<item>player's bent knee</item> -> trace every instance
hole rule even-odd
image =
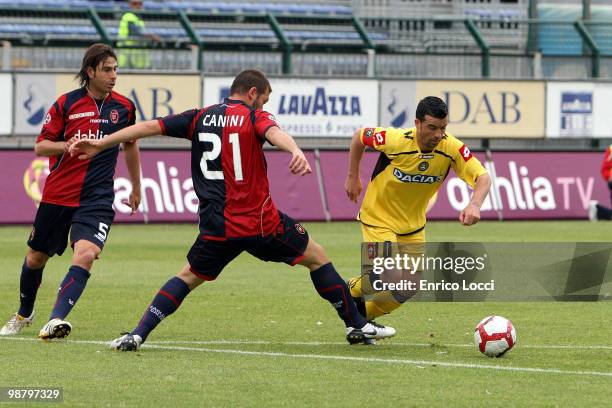
[[[311,270],[315,270],[326,264],[330,262],[329,258],[327,256],[323,247],[310,238],[305,252],[304,253],[304,257],[299,264],[305,266]]]
[[[29,249],[26,258],[26,263],[28,268],[35,269],[39,269],[45,266],[49,256],[45,253],[33,250],[34,249]]]
[[[102,250],[97,246],[87,241],[78,241],[74,246],[73,264],[83,267],[89,270],[89,269],[93,263],[98,257]]]
[[[206,281],[199,277],[191,271],[191,267],[188,262],[181,270],[176,276],[183,281],[188,286],[191,291],[200,285]]]

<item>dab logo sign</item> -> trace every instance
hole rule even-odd
[[[437,81],[427,80],[417,82],[416,100],[432,95],[440,98],[446,102],[449,114],[449,128],[453,133],[466,137],[485,137],[489,138],[498,137],[523,137],[540,138],[544,136],[545,94],[545,83],[541,81]]]
[[[33,201],[37,208],[42,198],[42,194],[45,181],[50,172],[49,169],[49,163],[48,158],[35,158],[30,164],[24,173],[23,179],[24,189],[26,193]]]

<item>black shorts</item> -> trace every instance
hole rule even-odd
[[[199,236],[192,246],[187,256],[192,272],[203,280],[215,280],[226,265],[244,251],[266,262],[282,262],[292,265],[299,263],[303,258],[309,239],[307,231],[296,221],[279,211],[280,222],[273,234],[263,237],[253,237],[220,241],[205,239]]]
[[[45,253],[51,257],[55,254],[62,255],[67,246],[69,231],[71,246],[76,242],[82,239],[91,242],[102,249],[110,231],[111,225],[114,219],[115,213],[111,207],[69,207],[46,203],[41,203],[38,209],[30,236],[27,243],[31,249]]]

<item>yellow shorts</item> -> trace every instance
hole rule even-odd
[[[422,230],[414,234],[406,235],[399,235],[387,228],[382,227],[368,226],[361,223],[363,242],[386,242],[384,241],[403,243],[425,243],[425,229]]]
[[[362,245],[362,270],[367,270],[372,264],[372,258],[384,253],[388,256],[394,256],[395,253],[406,254],[415,257],[421,257],[425,252],[425,231],[424,229],[415,234],[405,235],[399,235],[387,228],[381,227],[368,226],[361,223],[363,242],[369,245]],[[382,242],[391,242],[392,244],[388,250],[383,249]]]
[[[362,264],[362,276],[371,274],[374,263],[374,258],[383,257],[393,257],[398,254],[406,255],[416,258],[423,256],[425,252],[425,233],[424,229],[414,234],[406,235],[399,235],[387,228],[381,227],[368,226],[361,223],[363,243],[361,256]],[[384,282],[417,281],[421,276],[421,268],[415,271],[403,270],[388,270],[379,275],[377,279]],[[369,279],[361,279],[360,293],[364,295],[371,295],[381,293],[373,288]],[[406,295],[406,300],[415,294],[410,291]],[[383,242],[391,242],[392,244],[388,246]],[[396,301],[394,304],[399,305]]]

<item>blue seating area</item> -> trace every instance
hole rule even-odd
[[[570,24],[559,25],[559,24],[550,23],[548,24],[540,24],[538,30],[538,43],[541,50],[544,55],[549,55],[578,56],[583,54],[583,44],[580,36],[574,27]],[[602,55],[612,55],[612,29],[608,23],[612,18],[612,7],[601,5],[594,5],[592,8],[592,22],[585,22],[585,26],[600,49]],[[566,21],[571,23],[581,18],[581,11],[580,7],[577,3],[576,5],[567,5],[563,7],[553,7],[550,5],[541,5],[538,7],[539,17],[544,20],[557,21]]]
[[[96,36],[97,32],[93,26],[77,25],[58,25],[36,24],[24,24],[0,23],[0,34],[20,34],[36,36],[51,35],[78,36]]]
[[[312,3],[296,4],[265,2],[176,1],[163,2],[145,1],[145,10],[153,12],[147,20],[147,30],[170,42],[175,41],[182,43],[189,42],[188,34],[180,24],[175,12],[181,10],[187,13],[197,34],[205,42],[219,43],[226,42],[232,44],[242,42],[247,43],[262,42],[277,43],[277,37],[266,18],[267,13],[277,14],[279,18],[288,19],[286,24],[280,22],[290,41],[297,43],[309,41],[314,43],[349,42],[362,41],[352,25],[350,18],[352,14],[350,7]],[[98,11],[103,26],[110,38],[116,38],[118,30],[118,16],[129,7],[127,2],[94,0],[67,0],[58,2],[57,0],[0,0],[0,10],[5,10],[0,16],[0,37],[20,39],[24,41],[53,39],[53,41],[96,40],[101,39],[86,11],[88,7],[92,7]],[[241,15],[248,14],[254,23],[246,27],[231,23],[234,14]],[[330,18],[333,22],[328,29],[324,29],[312,19],[325,19]],[[311,19],[301,21],[300,16]],[[336,17],[339,25],[335,26]]]
[[[97,32],[92,25],[40,24],[0,23],[0,34],[39,36],[50,35],[59,35],[75,37],[80,36],[97,36]],[[358,33],[349,31],[286,30],[285,33],[290,40],[297,42],[309,40],[322,40],[357,41],[361,40]],[[235,29],[230,30],[215,28],[196,29],[197,34],[203,38],[225,38],[242,39],[246,38],[263,39],[273,39],[277,38],[272,30],[257,30]],[[179,27],[151,27],[150,31],[164,38],[186,38],[187,36],[184,30]],[[107,27],[108,34],[112,37],[117,37],[118,30],[116,26]],[[383,40],[387,37],[382,34],[372,34],[372,40]]]
[[[578,33],[570,23],[580,18],[580,9],[571,7],[552,7],[549,5],[539,5],[538,12],[540,18],[550,23],[538,24],[538,47],[544,55],[582,55],[582,41]],[[554,24],[553,21],[566,21],[570,24]]]
[[[178,11],[212,13],[247,13],[264,14],[268,13],[290,15],[327,15],[348,16],[352,15],[352,10],[347,7],[335,5],[315,4],[289,4],[266,2],[246,3],[220,2],[203,2],[189,1],[179,2],[175,1],[165,2],[150,2],[145,2],[145,10],[156,11]],[[0,7],[53,9],[84,9],[91,6],[98,10],[123,10],[128,9],[127,3],[123,2],[92,0],[66,0],[59,2],[55,0],[0,0]]]

